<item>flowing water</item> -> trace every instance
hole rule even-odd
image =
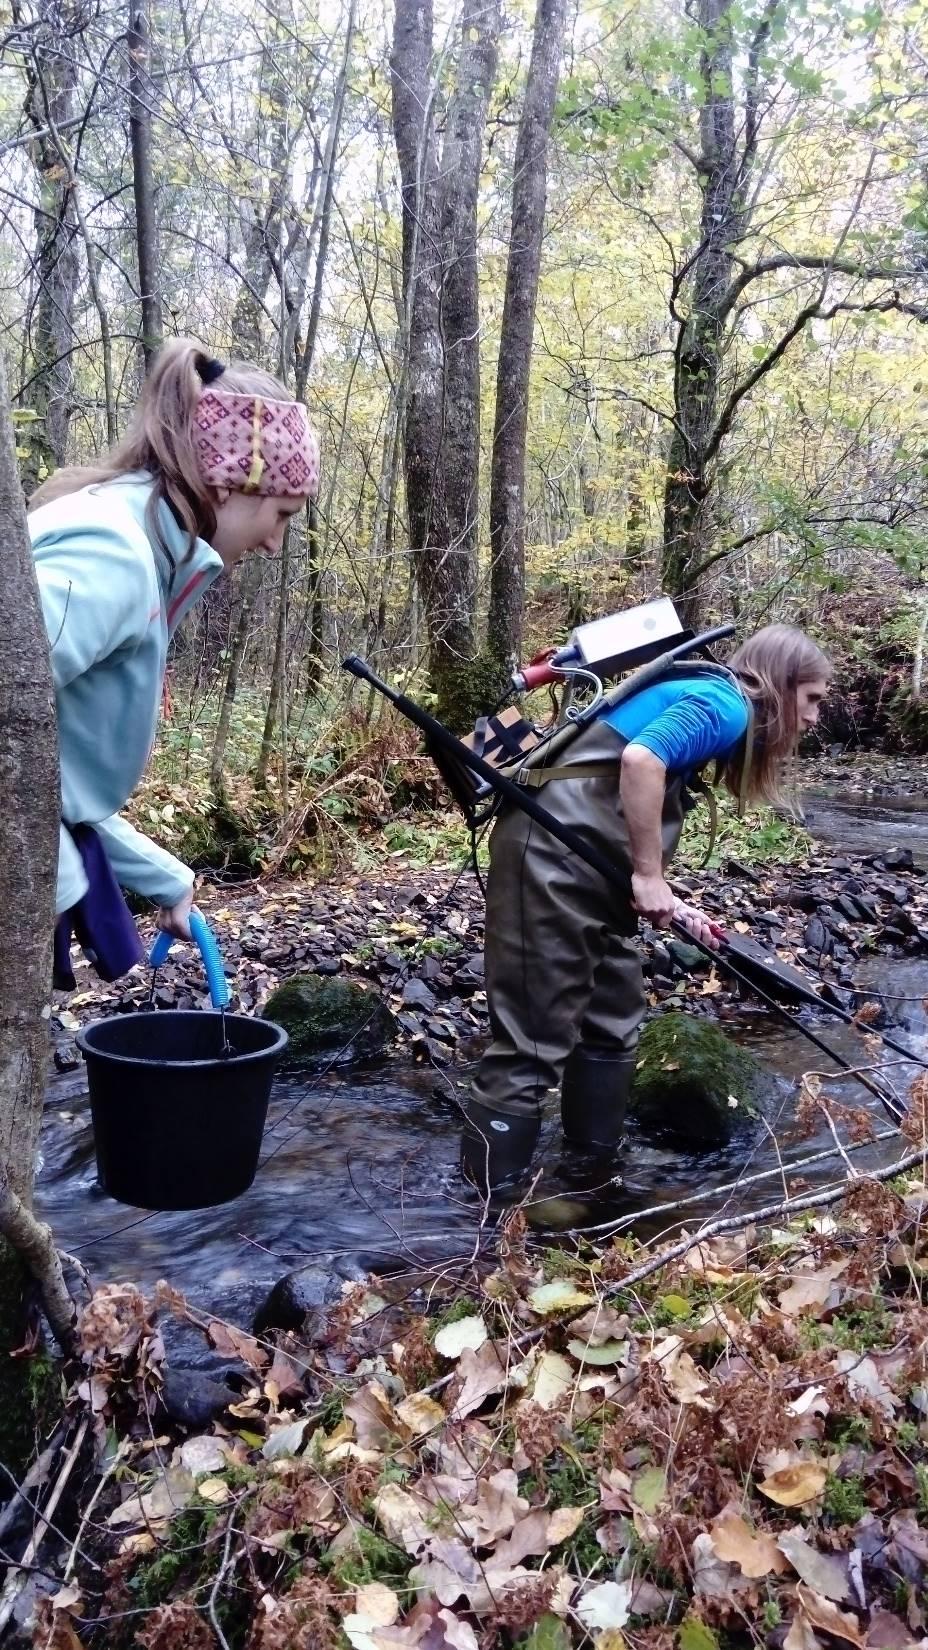
[[[231,1204],[183,1213],[133,1211],[102,1194],[97,1183],[84,1069],[54,1078],[47,1101],[37,1201],[40,1214],[51,1222],[60,1246],[83,1260],[95,1282],[127,1277],[149,1285],[163,1277],[198,1299],[218,1304],[253,1301],[285,1271],[310,1261],[351,1274],[352,1265],[387,1269],[394,1257],[411,1254],[432,1261],[469,1252],[478,1233],[479,1209],[456,1175],[458,1115],[452,1096],[461,1077],[391,1058],[375,1069],[354,1068],[299,1080],[281,1079],[274,1087],[260,1169],[251,1191]],[[691,1197],[699,1200],[684,1212],[688,1223],[721,1207],[717,1188],[739,1177],[775,1169],[773,1178],[741,1186],[726,1202],[726,1212],[759,1207],[780,1197],[790,1163],[832,1143],[828,1134],[800,1141],[789,1138],[799,1076],[810,1068],[827,1070],[827,1062],[797,1032],[755,1012],[729,1030],[778,1074],[777,1099],[765,1123],[714,1153],[685,1153],[666,1143],[634,1134],[623,1162],[624,1184],[609,1184],[610,1167],[565,1154],[553,1116],[545,1127],[540,1158],[545,1168],[536,1198],[560,1198],[560,1220],[593,1224]],[[911,846],[919,862],[928,864],[928,810],[902,807],[897,799],[866,804],[820,794],[806,800],[809,827],[839,849]],[[857,983],[871,995],[883,994],[894,1026],[913,1052],[928,1054],[928,1020],[922,1002],[928,990],[928,960],[873,958],[858,965]],[[853,1064],[871,1059],[854,1029],[820,1020],[816,1029]],[[890,1127],[876,1099],[854,1080],[837,1074],[827,1082],[828,1093],[873,1110],[878,1129]],[[858,1152],[859,1166],[891,1161],[899,1152],[898,1136]],[[810,1188],[836,1179],[833,1160],[801,1171]],[[664,1230],[670,1220],[657,1213],[638,1220],[638,1230]],[[886,1068],[903,1095],[915,1068]]]

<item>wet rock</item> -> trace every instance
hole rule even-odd
[[[858,923],[861,919],[861,912],[855,900],[844,894],[839,894],[834,901],[834,909],[843,919],[853,924]]]
[[[428,985],[421,979],[415,977],[408,980],[403,987],[402,1000],[405,1006],[419,1008],[428,1011],[433,1010],[436,1006],[436,998],[434,993]]]
[[[912,850],[908,848],[901,848],[885,852],[882,856],[882,862],[887,870],[911,870],[915,869],[914,859]]]
[[[813,889],[787,891],[785,897],[786,901],[793,909],[807,913],[815,913],[824,896],[821,892]]]
[[[255,1313],[253,1327],[254,1334],[264,1334],[271,1329],[299,1331],[311,1315],[341,1300],[344,1282],[362,1282],[368,1273],[347,1256],[331,1267],[314,1262],[285,1274],[273,1287]]]
[[[315,973],[322,977],[333,977],[340,973],[342,966],[341,960],[337,958],[324,958],[317,961],[314,966]]]
[[[484,989],[485,978],[483,959],[479,954],[467,959],[466,963],[453,974],[452,981],[455,988],[464,996],[471,996],[475,991]]]
[[[746,1118],[754,1117],[772,1085],[758,1062],[744,1050],[731,1043],[714,1023],[685,1014],[673,1012],[653,1018],[645,1027],[638,1048],[636,1069],[630,1096],[629,1112],[642,1126],[659,1128],[696,1145],[715,1145],[727,1141]]]
[[[666,948],[670,958],[682,969],[687,973],[708,970],[711,965],[711,959],[702,951],[695,946],[679,940],[674,939],[667,942]]]
[[[806,926],[803,933],[803,945],[811,952],[826,956],[834,949],[834,942],[829,932],[819,917],[813,917]]]
[[[272,993],[264,1009],[264,1017],[280,1024],[287,1030],[290,1040],[286,1058],[287,1065],[299,1065],[324,1056],[329,1063],[342,1064],[381,1053],[396,1034],[396,1020],[378,993],[346,980],[327,979],[315,974],[296,974]]]
[[[53,1058],[55,1069],[61,1073],[65,1073],[76,1070],[80,1065],[80,1056],[75,1045],[69,1041],[58,1044],[55,1048]]]
[[[192,1429],[198,1429],[208,1425],[225,1411],[230,1404],[238,1401],[240,1395],[226,1383],[194,1370],[183,1369],[173,1370],[168,1367],[161,1396],[161,1402],[167,1414],[171,1419]]]

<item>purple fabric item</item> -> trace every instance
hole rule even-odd
[[[53,982],[56,989],[73,990],[76,984],[70,960],[72,934],[103,981],[113,982],[146,957],[132,916],[99,838],[90,825],[66,826],[79,851],[89,886],[81,900],[58,918],[55,928]]]

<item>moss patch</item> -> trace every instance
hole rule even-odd
[[[54,1363],[47,1353],[41,1350],[30,1357],[13,1358],[9,1354],[24,1343],[28,1328],[28,1314],[34,1287],[29,1273],[17,1254],[4,1240],[0,1238],[0,1459],[19,1478],[53,1424],[59,1400],[59,1383]]]
[[[650,1021],[641,1035],[630,1099],[630,1112],[642,1125],[663,1129],[694,1143],[710,1145],[725,1142],[744,1121],[757,1116],[760,1105],[773,1083],[753,1056],[731,1043],[714,1023],[674,1011]]]
[[[349,981],[327,978],[312,974],[297,974],[271,994],[264,1011],[265,1017],[283,1026],[290,1038],[286,1062],[300,1065],[322,1056],[340,1063],[379,1054],[396,1034],[396,1023],[392,1014],[378,994]]]

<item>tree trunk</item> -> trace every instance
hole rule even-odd
[[[295,378],[297,398],[304,398],[312,367],[320,317],[323,281],[328,251],[335,182],[335,162],[344,110],[355,27],[356,0],[350,0],[343,57],[334,95],[324,158],[319,209],[318,239],[312,296],[304,346],[297,359]]]
[[[443,714],[456,726],[467,726],[482,706],[474,703],[473,689],[477,684],[473,664],[477,594],[480,457],[480,343],[477,210],[487,112],[496,72],[501,16],[496,0],[467,0],[461,20],[461,51],[441,159],[442,201],[441,242],[444,269],[441,294],[441,326],[444,352],[443,479],[447,516],[449,581],[459,610],[456,660],[445,660],[442,682],[437,683]]]
[[[524,601],[524,489],[529,380],[546,202],[547,150],[556,94],[565,27],[566,0],[537,0],[533,45],[517,144],[512,199],[512,216],[497,377],[490,504],[491,578],[487,654],[499,666],[501,678],[521,648]]]
[[[258,790],[266,788],[268,772],[286,664],[287,607],[289,596],[289,554],[291,531],[289,525],[285,532],[279,562],[280,582],[270,691],[258,761],[255,772],[255,785]]]
[[[60,803],[55,706],[47,637],[36,581],[10,418],[5,366],[0,355],[0,579],[5,596],[0,606],[0,778],[7,804],[0,814],[0,1232],[16,1249],[40,1283],[52,1328],[64,1346],[69,1343],[73,1313],[50,1231],[31,1214],[35,1160],[43,1109],[49,1051],[48,1032]]]
[[[274,48],[280,41],[276,32],[262,57],[257,90],[258,106],[262,111],[257,142],[258,164],[267,178],[267,200],[249,205],[250,217],[244,228],[244,279],[233,310],[232,335],[236,341],[236,354],[247,360],[257,362],[263,359],[262,325],[265,295],[278,267],[283,239],[283,217],[288,196],[289,170],[288,119],[291,96]],[[283,334],[286,318],[281,314],[280,329]]]
[[[263,577],[263,566],[260,557],[252,556],[244,563],[241,574],[241,591],[237,620],[233,632],[210,763],[210,784],[215,797],[222,800],[225,791],[224,778],[224,763],[241,666],[248,638],[251,620]]]
[[[699,618],[699,601],[689,576],[705,557],[711,535],[711,501],[713,466],[707,452],[718,414],[723,341],[728,312],[728,294],[733,265],[732,250],[742,234],[744,166],[739,155],[733,85],[733,52],[731,0],[700,0],[699,21],[705,42],[699,66],[704,95],[700,115],[700,184],[703,192],[699,246],[692,269],[690,314],[679,330],[675,354],[675,425],[670,444],[665,484],[662,581],[665,592],[678,598],[680,616],[695,627]]]
[[[129,66],[128,82],[130,135],[136,220],[136,242],[142,330],[141,345],[146,373],[163,339],[163,331],[159,271],[158,239],[152,159],[151,108],[152,85],[149,73],[150,39],[146,0],[131,0],[127,38]]]
[[[322,571],[320,559],[320,541],[317,504],[314,499],[309,506],[307,541],[309,575],[307,597],[309,609],[309,636],[305,657],[306,662],[307,694],[318,693],[322,675],[323,626],[324,619],[322,587]]]
[[[436,89],[432,79],[433,17],[431,0],[396,0],[391,70],[394,131],[401,175],[403,282],[407,347],[407,384],[404,439],[404,461],[411,555],[427,615],[433,679],[439,678],[446,653],[458,658],[467,655],[471,631],[469,615],[462,622],[449,581],[449,530],[442,458],[443,393],[443,348],[441,321],[440,207],[438,197],[433,108]]]
[[[460,53],[441,164],[437,158],[435,128],[437,73],[433,73],[433,21],[431,0],[397,0],[391,64],[394,130],[402,183],[405,376],[399,396],[403,409],[403,453],[412,561],[426,619],[431,679],[441,713],[457,724],[462,681],[472,670],[476,589],[476,537],[479,447],[479,330],[476,243],[476,207],[486,115],[494,75],[500,21],[496,4],[484,8],[469,0],[462,19]]]
[[[27,404],[39,416],[29,431],[30,450],[22,479],[29,494],[49,473],[66,461],[73,392],[73,314],[79,278],[78,233],[73,191],[52,136],[47,132],[46,105],[55,123],[68,123],[74,118],[77,65],[68,39],[55,40],[55,50],[44,49],[40,32],[25,110],[39,135],[31,149],[38,180],[39,198],[35,212],[37,291],[33,330],[34,344],[32,375],[26,387]],[[51,0],[44,0],[40,15],[46,30],[53,31],[56,25]]]

